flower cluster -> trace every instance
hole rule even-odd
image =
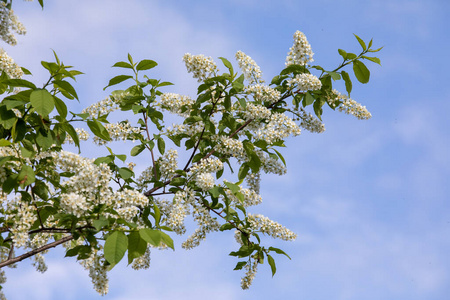
[[[245,156],[245,154],[243,144],[240,140],[227,137],[228,136],[220,136],[218,139],[218,143],[215,147],[216,151],[217,151],[222,154],[232,156],[238,158]]]
[[[166,109],[171,112],[179,115],[185,117],[189,116],[189,115],[190,109],[189,111],[190,106],[194,104],[195,102],[194,100],[187,96],[185,96],[173,93],[165,93],[160,96],[160,104],[162,108]]]
[[[266,119],[270,118],[271,114],[271,111],[267,108],[261,105],[256,105],[252,103],[247,103],[246,109],[245,109],[244,113],[244,117],[246,120],[253,119]]]
[[[245,207],[254,206],[259,204],[262,203],[262,198],[258,193],[251,189],[243,188],[240,185],[240,189],[239,191],[243,196],[243,201],[239,200],[231,191],[227,189],[226,192],[228,198],[234,202],[234,203],[243,205]]]
[[[128,93],[122,92],[117,92],[112,95],[98,102],[97,102],[82,110],[82,113],[87,113],[93,118],[97,118],[104,115],[108,114],[113,111],[119,109],[119,105],[122,100],[127,96],[128,96]]]
[[[75,128],[75,130],[78,136],[79,140],[87,141],[89,138],[89,133],[85,130],[81,128]],[[74,144],[74,142],[73,138],[69,135],[67,135],[65,140],[64,143]]]
[[[339,103],[337,107],[339,111],[352,115],[361,120],[366,120],[371,118],[371,113],[367,109],[367,108],[354,100],[345,95],[342,94],[336,90],[332,90],[332,95],[327,99],[333,106],[335,103]]]
[[[293,37],[294,39],[294,43],[290,50],[286,59],[286,66],[295,64],[300,65],[305,65],[308,63],[313,61],[313,57],[314,53],[312,52],[311,47],[305,35],[301,31],[296,31]]]
[[[171,149],[170,148],[164,155],[159,158],[159,163],[161,175],[164,178],[168,178],[174,175],[174,173],[178,168],[177,160],[178,158],[178,154],[177,150]]]
[[[262,73],[259,66],[256,63],[252,58],[241,51],[238,51],[235,56],[239,66],[243,73],[245,78],[249,83],[250,84],[257,84],[265,82],[262,78]]]
[[[250,262],[245,265],[246,272],[244,277],[241,280],[241,288],[244,289],[248,289],[251,285],[253,281],[257,271],[258,262],[255,260],[252,265]]]
[[[10,229],[13,235],[12,239],[14,243],[14,245],[18,248],[26,246],[29,236],[28,231],[37,219],[35,208],[31,205],[24,201],[21,201],[20,197],[13,201],[8,203],[8,210],[6,215],[8,219],[13,218],[14,220],[14,226]],[[17,212],[13,213],[14,210],[17,210]]]
[[[259,231],[263,233],[273,237],[274,238],[278,238],[287,241],[295,240],[297,236],[296,234],[278,223],[262,215],[258,214],[256,215],[248,214],[247,219],[251,229],[254,231]]]
[[[262,151],[258,150],[256,153],[260,159],[262,168],[265,173],[269,173],[273,174],[282,175],[286,174],[286,168],[284,164],[279,160],[269,155]]]
[[[65,210],[67,213],[80,217],[85,214],[88,210],[92,209],[92,205],[89,204],[84,196],[74,193],[71,193],[67,194],[62,194],[61,197],[61,208]]]
[[[19,22],[17,17],[12,10],[10,10],[5,2],[1,1],[0,4],[0,38],[7,43],[11,45],[16,45],[17,41],[14,35],[11,31],[15,32],[22,35],[26,33],[26,30],[22,23]]]
[[[199,226],[194,232],[187,240],[182,243],[182,247],[185,249],[191,249],[199,245],[201,241],[205,239],[207,233],[213,232],[219,230],[220,226],[216,219],[212,218],[208,210],[200,205],[195,205],[192,213],[195,220]]]
[[[22,70],[14,61],[4,50],[0,48],[0,70],[6,73],[10,79],[17,79],[21,78],[24,74]]]
[[[198,79],[198,82],[202,82],[216,74],[218,70],[216,65],[211,57],[207,57],[203,55],[193,55],[187,52],[183,57],[183,61],[184,61],[188,72],[193,73],[193,77]]]
[[[148,269],[150,266],[150,247],[147,247],[147,248],[144,254],[141,256],[133,260],[132,266],[131,267],[135,270]]]
[[[269,145],[275,142],[286,138],[291,135],[296,136],[300,134],[301,130],[295,122],[289,117],[285,114],[281,113],[273,113],[270,118],[269,122],[263,126],[255,132],[255,138],[258,139],[265,140]]]
[[[195,181],[196,185],[204,191],[207,191],[214,187],[215,183],[214,177],[213,177],[211,173],[200,173],[195,176]]]
[[[311,113],[307,113],[303,108],[300,108],[300,117],[302,121],[301,120],[300,126],[309,131],[315,133],[321,133],[325,131],[325,126],[321,121],[314,117]]]
[[[322,84],[318,77],[315,76],[311,74],[303,73],[301,74],[297,74],[294,78],[290,79],[287,80],[288,85],[294,88],[295,88],[299,91],[320,90],[322,86]]]
[[[280,99],[281,93],[278,91],[268,86],[261,84],[257,84],[246,87],[246,92],[249,93],[253,94],[254,100],[258,101],[259,103],[263,103],[272,104],[276,102]]]
[[[111,140],[116,141],[121,140],[125,141],[130,139],[135,140],[137,134],[138,135],[142,133],[141,129],[131,126],[126,120],[125,122],[105,124],[105,127],[109,134],[111,138]],[[94,142],[99,145],[102,145],[107,143],[108,141],[102,139],[96,136],[94,136]]]
[[[210,158],[206,158],[208,159],[203,159],[198,162],[198,163],[193,165],[189,170],[189,174],[206,173],[215,173],[223,169],[223,163],[218,159]]]
[[[166,206],[164,210],[167,216],[166,222],[167,226],[171,227],[176,233],[181,235],[185,233],[186,229],[184,225],[185,216],[190,213],[189,205],[195,200],[194,196],[191,190],[185,191],[178,191],[175,195],[173,199],[172,204],[168,207]]]

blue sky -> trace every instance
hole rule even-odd
[[[51,60],[53,48],[63,61],[84,72],[75,84],[82,104],[71,104],[72,110],[78,110],[107,96],[107,91],[102,90],[110,78],[119,73],[110,66],[130,53],[137,59],[150,58],[160,63],[153,76],[176,83],[166,91],[195,96],[196,82],[186,73],[181,58],[185,52],[232,59],[237,50],[243,50],[259,64],[267,81],[281,70],[295,30],[300,30],[306,34],[314,52],[315,63],[330,69],[341,63],[337,48],[355,52],[360,50],[353,33],[366,40],[374,37],[374,47],[385,46],[379,54],[382,66],[371,64],[371,81],[366,85],[356,85],[351,97],[367,106],[374,117],[368,121],[359,121],[349,116],[328,110],[324,114],[326,132],[319,135],[305,133],[289,141],[284,153],[288,163],[288,174],[282,177],[265,175],[262,184],[263,203],[257,210],[298,233],[298,240],[291,243],[273,242],[291,255],[292,262],[280,256],[277,260],[278,272],[272,280],[268,265],[261,266],[251,290],[240,291],[240,273],[232,270],[236,261],[227,255],[234,248],[232,235],[214,234],[197,249],[186,251],[178,247],[175,252],[153,251],[150,269],[138,272],[124,266],[117,267],[110,274],[110,293],[103,299],[266,299],[345,300],[349,299],[444,300],[450,293],[450,205],[448,201],[450,168],[449,90],[445,80],[450,65],[447,53],[450,45],[448,16],[450,5],[446,0],[339,1],[249,0],[211,1],[62,1],[48,0],[42,12],[37,3],[15,2],[15,12],[28,29],[28,34],[20,38],[17,47],[4,47],[17,62],[31,70],[36,85],[48,80],[40,65],[40,60]],[[44,274],[38,273],[25,261],[16,269],[8,269],[5,292],[9,299],[100,299],[93,289],[86,271],[72,260],[62,259],[64,251],[56,250],[47,259],[49,270]]]

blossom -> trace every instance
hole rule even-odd
[[[296,234],[278,223],[264,216],[259,214],[256,215],[250,214],[247,215],[247,220],[249,224],[251,229],[255,231],[259,231],[263,233],[273,237],[274,238],[278,238],[287,241],[295,240],[297,236]]]
[[[202,54],[198,55],[193,55],[187,52],[183,57],[183,61],[184,61],[188,72],[193,73],[193,77],[198,79],[198,82],[202,82],[216,74],[218,70],[216,65],[211,57],[207,57]]]
[[[352,115],[361,120],[366,120],[371,118],[371,113],[367,109],[367,108],[349,97],[340,93],[336,90],[332,90],[332,95],[327,99],[332,105],[336,105],[336,101],[338,103],[337,107],[339,111]]]
[[[254,95],[254,99],[259,102],[262,103],[272,104],[276,102],[280,99],[281,95],[282,94],[278,91],[268,86],[261,84],[257,84],[246,87],[246,91]]]
[[[287,80],[288,85],[300,91],[319,90],[321,89],[322,85],[321,81],[315,76],[311,74],[303,73],[301,74],[297,74],[294,78],[290,79]]]
[[[168,110],[173,113],[178,114],[184,117],[185,117],[189,116],[190,110],[189,108],[195,103],[195,101],[189,97],[173,93],[163,93],[160,97],[160,103],[161,107]]]
[[[300,117],[302,121],[301,120],[300,126],[309,131],[315,133],[321,133],[325,131],[325,126],[321,121],[314,117],[311,113],[307,113],[303,108],[300,108]]]
[[[252,58],[241,51],[238,51],[235,56],[237,61],[238,61],[238,64],[242,71],[246,80],[249,81],[249,84],[253,84],[255,83],[257,84],[262,83],[265,81],[260,77],[262,77],[262,73],[259,66],[256,63]]]
[[[22,35],[26,33],[26,30],[22,23],[19,22],[17,17],[14,13],[12,9],[8,9],[7,4],[1,0],[0,5],[0,38],[7,43],[11,45],[16,45],[17,41],[14,35],[11,31],[15,31],[18,34]]]
[[[159,164],[160,168],[161,176],[167,178],[173,176],[175,171],[177,170],[178,166],[177,164],[178,154],[177,150],[171,149],[164,154],[164,155],[159,158]]]
[[[115,123],[111,123],[105,124],[105,128],[108,132],[111,138],[111,140],[116,141],[121,140],[125,141],[129,139],[135,140],[135,135],[139,135],[142,132],[140,128],[134,127],[126,121],[125,122]],[[108,141],[102,139],[96,136],[94,136],[94,142],[99,145],[102,145],[107,143]]]
[[[0,70],[4,72],[8,75],[9,78],[14,79],[20,79],[23,75],[24,74],[22,70],[14,61],[4,50],[0,48]],[[5,4],[2,2],[0,2],[0,4]]]
[[[304,34],[300,31],[296,31],[294,35],[294,43],[290,50],[286,59],[286,66],[293,65],[291,64],[296,64],[304,66],[309,62],[312,62],[314,53],[312,52],[311,47]]]

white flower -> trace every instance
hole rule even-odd
[[[274,238],[278,238],[287,241],[295,240],[297,236],[296,234],[285,227],[276,222],[271,220],[264,216],[259,214],[255,215],[251,214],[248,214],[247,219],[250,225],[250,228],[255,231],[259,231],[263,233],[271,236]]]
[[[321,89],[322,85],[321,81],[315,76],[311,74],[303,73],[301,74],[297,74],[294,78],[290,79],[287,80],[288,85],[295,88],[300,91],[319,90]]]
[[[183,61],[184,61],[188,72],[193,73],[193,77],[198,79],[198,82],[201,82],[215,75],[218,70],[216,65],[211,57],[207,57],[201,54],[199,55],[193,55],[187,52],[183,57]]]
[[[242,71],[246,80],[249,81],[249,84],[259,83],[263,83],[265,81],[261,79],[262,73],[260,69],[260,68],[251,57],[242,52],[243,51],[238,51],[235,56],[236,56],[236,60],[238,61],[238,64]]]
[[[300,31],[296,31],[294,35],[294,43],[290,50],[286,59],[286,66],[293,65],[291,64],[305,65],[309,62],[312,62],[314,53],[312,52],[311,47],[304,34]]]

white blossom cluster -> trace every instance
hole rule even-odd
[[[148,188],[149,183],[152,178],[154,174],[153,167],[151,166],[149,166],[140,174],[136,181],[138,189],[142,191],[143,191]]]
[[[271,111],[269,109],[264,106],[260,105],[256,105],[252,103],[247,103],[246,109],[243,113],[246,120],[253,119],[257,119],[255,120],[262,119],[269,119],[271,115]]]
[[[259,172],[257,173],[249,173],[246,177],[245,179],[249,189],[253,190],[255,193],[259,194],[260,192],[260,183],[261,177],[260,179],[260,174]]]
[[[37,219],[36,210],[33,206],[26,202],[21,200],[21,196],[19,194],[14,200],[7,203],[6,218],[7,220],[14,219],[13,226],[11,229],[13,244],[18,248],[26,246],[29,238],[28,232],[33,224]]]
[[[258,214],[254,215],[252,214],[248,214],[247,219],[251,229],[255,231],[259,231],[263,233],[273,237],[274,238],[278,238],[287,241],[295,240],[297,236],[296,234],[280,224],[262,215]]]
[[[314,117],[311,113],[307,113],[303,108],[300,108],[300,117],[302,121],[301,120],[300,126],[309,131],[315,133],[321,133],[325,131],[325,126],[321,121]]]
[[[264,140],[269,144],[271,144],[275,142],[286,138],[291,135],[298,136],[301,132],[301,130],[297,124],[289,117],[285,114],[281,113],[273,113],[270,118],[269,122],[266,124],[262,123],[259,129],[255,133],[254,138]]]
[[[224,136],[223,135],[217,138],[218,142],[215,147],[215,150],[222,154],[227,155],[238,158],[241,158],[245,156],[245,153],[242,141]]]
[[[341,104],[337,107],[339,111],[352,115],[361,120],[365,120],[370,119],[372,115],[371,114],[367,109],[366,107],[361,105],[361,104],[350,98],[346,95],[342,94],[336,90],[333,90],[333,95],[327,100],[333,103],[337,100],[341,101]]]
[[[14,13],[12,9],[8,9],[5,2],[1,1],[0,4],[0,38],[7,43],[11,45],[17,45],[17,40],[12,31],[16,32],[18,34],[22,35],[26,33],[26,30],[22,23],[19,22],[17,17]]]
[[[189,175],[194,175],[198,173],[215,173],[223,169],[223,163],[218,159],[211,158],[209,157],[210,158],[200,160],[197,164],[195,164],[191,167],[189,171]]]
[[[147,247],[147,248],[145,252],[142,256],[139,257],[134,259],[131,266],[134,270],[148,269],[150,266],[150,259],[151,261],[150,254],[150,248],[152,247]]]
[[[249,83],[250,85],[255,84],[263,83],[264,81],[262,78],[262,73],[259,66],[256,63],[252,58],[241,51],[238,51],[235,56],[239,66],[243,73],[245,78]]]
[[[292,87],[297,89],[298,91],[302,91],[306,92],[307,91],[320,90],[322,86],[322,84],[318,77],[315,76],[315,75],[304,73],[300,74],[297,74],[294,78],[290,79],[287,80],[288,85]]]
[[[253,94],[254,101],[255,100],[259,102],[262,103],[272,104],[276,102],[280,99],[281,93],[278,91],[268,86],[261,84],[254,84],[256,85],[251,85],[246,87],[246,92],[249,93]]]
[[[293,37],[294,39],[294,43],[290,50],[286,59],[286,66],[295,64],[303,66],[310,62],[314,61],[313,58],[314,53],[312,52],[311,47],[305,35],[301,31],[296,31]]]
[[[67,212],[69,214],[76,215],[74,216],[80,217],[84,215],[88,210],[92,209],[92,206],[83,195],[78,194],[74,193],[71,193],[67,194],[62,194],[61,197],[61,208]]]
[[[214,61],[213,61],[211,57],[207,57],[201,54],[199,55],[193,55],[189,53],[185,53],[183,57],[183,61],[184,61],[188,72],[193,73],[193,77],[198,79],[198,82],[201,82],[215,75],[218,70],[216,65]]]
[[[190,112],[189,108],[195,103],[195,100],[191,99],[189,96],[185,96],[173,93],[163,93],[160,97],[160,106],[165,109],[166,109],[171,112],[179,115],[184,117],[188,117]],[[182,110],[183,106],[184,107],[188,108],[183,112]]]
[[[33,265],[36,269],[37,271],[41,273],[45,273],[46,272],[48,268],[45,262],[45,259],[43,255],[43,252],[39,253],[38,253],[33,256]]]
[[[111,138],[111,140],[116,141],[122,140],[125,141],[129,139],[135,139],[135,135],[137,134],[141,134],[142,132],[140,128],[135,127],[131,126],[131,124],[127,122],[120,122],[118,123],[109,123],[104,125],[105,128],[108,132]],[[107,143],[109,141],[107,141],[96,136],[94,136],[94,142],[98,145],[102,145]]]
[[[161,175],[161,177],[165,178],[169,178],[173,176],[175,171],[178,169],[178,154],[177,150],[171,149],[159,158],[159,163]]]
[[[181,134],[185,134],[189,136],[193,136],[198,133],[202,132],[204,127],[204,123],[201,121],[198,122],[189,124],[172,124],[172,127],[168,127],[166,130],[165,134],[169,136],[173,136]]]
[[[0,48],[0,70],[4,72],[8,75],[9,78],[14,79],[20,79],[24,74],[22,70],[14,61],[4,50]]]
[[[239,192],[244,196],[244,199],[242,203],[229,189],[225,190],[228,198],[234,202],[234,203],[243,205],[245,207],[254,206],[259,204],[262,203],[262,197],[252,189],[242,188],[244,187],[239,186],[240,188]]]
[[[195,181],[196,185],[204,191],[207,191],[214,187],[215,183],[214,177],[213,177],[211,173],[200,173],[195,176]]]
[[[124,98],[129,95],[127,94],[129,93],[121,92],[117,92],[100,101],[93,104],[82,110],[82,113],[87,113],[93,118],[97,118],[100,116],[102,116],[119,109],[119,105],[123,98]]]
[[[118,213],[120,217],[128,221],[132,221],[132,220],[139,212],[139,207],[143,207],[147,206],[149,201],[148,198],[141,193],[135,190],[127,189],[123,189],[125,190],[115,192],[114,195],[115,204],[114,207]]]
[[[245,290],[246,289],[248,289],[251,285],[253,281],[257,271],[258,262],[255,260],[252,265],[250,262],[245,265],[246,272],[244,277],[241,280],[241,288]]]
[[[176,233],[180,235],[185,233],[186,229],[184,223],[186,215],[190,214],[190,206],[195,200],[193,192],[190,190],[185,191],[178,191],[173,198],[172,202],[169,206],[165,206],[162,211],[164,211],[167,216],[166,222],[167,226],[171,227],[174,231]]]
[[[199,227],[193,233],[187,240],[182,243],[182,247],[185,249],[191,249],[199,245],[201,241],[206,238],[206,234],[211,232],[218,231],[220,227],[220,225],[215,218],[212,218],[208,210],[199,204],[198,204],[194,206],[192,214]]]
[[[109,288],[109,281],[107,275],[107,271],[108,267],[104,265],[105,260],[103,254],[101,250],[93,249],[93,250],[89,258],[80,261],[80,263],[85,269],[89,271],[89,276],[91,279],[95,290],[101,295],[107,295]]]
[[[279,160],[270,156],[264,152],[260,150],[257,150],[256,153],[260,159],[261,161],[262,170],[267,173],[282,175],[286,174],[286,168],[283,163]]]

